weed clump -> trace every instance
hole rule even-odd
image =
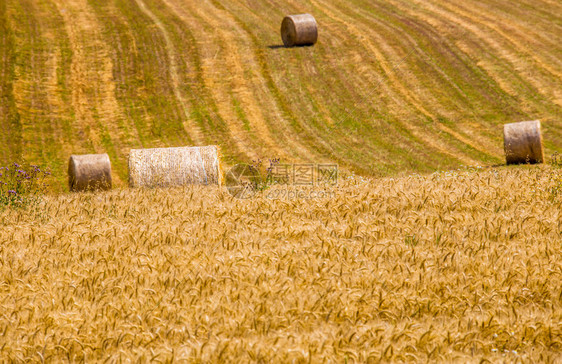
[[[31,205],[37,203],[41,195],[45,192],[47,184],[47,179],[50,175],[50,171],[42,170],[39,166],[35,165],[23,166],[15,162],[9,166],[0,167],[0,209],[7,206],[19,207]]]

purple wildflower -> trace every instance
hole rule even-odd
[[[17,192],[13,190],[8,190],[7,192],[10,194],[15,194],[13,195],[17,194]]]
[[[14,162],[14,164],[13,162],[14,167],[19,168],[20,166],[20,165]]]

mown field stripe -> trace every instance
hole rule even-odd
[[[200,129],[196,123],[192,122],[191,118],[191,114],[188,109],[187,103],[180,89],[180,77],[178,73],[178,68],[176,56],[177,52],[164,25],[145,4],[143,0],[135,0],[142,12],[149,17],[161,33],[165,42],[165,46],[169,64],[168,70],[171,80],[174,94],[179,104],[184,115],[185,119],[183,124],[187,135],[191,136],[192,141],[195,145],[199,145],[203,144],[204,138]]]
[[[465,29],[466,36],[461,40],[463,44],[462,49],[476,63],[494,80],[490,83],[497,83],[502,91],[517,101],[516,108],[512,114],[506,114],[502,121],[506,122],[521,121],[519,119],[541,119],[547,123],[557,120],[562,114],[562,110],[558,105],[554,104],[552,99],[541,93],[535,81],[532,82],[520,72],[514,62],[525,59],[518,55],[506,59],[505,52],[513,52],[500,44],[498,37],[490,36],[481,29],[473,25],[471,21],[432,5],[428,7],[437,21],[444,22],[444,27],[448,24],[457,24]],[[549,130],[556,139],[560,140],[560,130],[553,123]]]
[[[352,96],[348,95],[348,89],[352,88],[351,93],[363,89],[357,84],[364,81],[349,77],[351,82],[347,82],[348,76],[354,76],[353,72],[347,73],[343,67],[335,68],[331,67],[333,56],[327,56],[326,52],[331,52],[324,44],[339,36],[339,33],[329,33],[325,19],[321,19],[323,36],[323,42],[315,46],[315,52],[283,49],[269,50],[268,63],[275,62],[269,67],[277,70],[276,82],[279,86],[289,90],[299,89],[298,80],[304,76],[306,81],[302,83],[299,92],[303,95],[295,94],[289,103],[296,110],[298,115],[305,119],[305,124],[311,124],[314,135],[325,140],[338,141],[331,146],[329,151],[319,151],[325,155],[320,160],[327,158],[333,160],[337,158],[345,164],[362,169],[364,173],[381,173],[377,169],[386,170],[393,165],[402,164],[399,160],[404,157],[419,168],[426,162],[417,158],[411,153],[403,153],[400,158],[391,159],[387,157],[388,153],[382,150],[392,151],[389,154],[397,156],[398,146],[402,147],[403,143],[397,143],[396,137],[391,143],[384,144],[380,140],[373,144],[376,148],[370,148],[371,140],[365,143],[365,138],[380,135],[380,128],[377,133],[365,133],[365,126],[361,126],[361,143],[356,136],[348,138],[351,133],[357,133],[357,124],[354,125],[355,131],[348,128],[342,129],[343,124],[336,129],[330,128],[331,115],[322,113],[322,108],[319,104],[323,103],[331,108],[344,100],[348,102],[349,98],[356,99],[358,95]],[[262,14],[251,11],[251,16],[246,16],[244,21],[251,24],[251,33],[256,33],[255,38],[266,38],[261,41],[257,40],[257,49],[269,43],[274,44],[275,40],[270,40],[273,33],[278,39],[278,30],[272,31],[271,21],[264,21]],[[232,6],[231,13],[238,17],[248,12]],[[339,89],[337,98],[331,97],[324,100],[324,95],[331,96],[327,91]],[[405,150],[412,150],[412,136],[408,134],[408,146],[404,145]],[[296,78],[284,77],[285,73],[289,74],[303,74]],[[358,149],[365,158],[358,161]],[[388,131],[394,135],[396,128],[390,127]],[[294,79],[293,85],[282,85]],[[285,11],[298,12],[299,8]],[[344,62],[337,62],[337,66],[343,66]],[[315,141],[311,141],[307,144],[314,145]],[[292,68],[288,68],[289,64],[294,64]],[[314,93],[314,89],[323,91]],[[326,75],[331,75],[325,81]],[[337,74],[339,77],[330,77]],[[340,116],[334,113],[334,117]]]
[[[226,124],[231,140],[242,153],[244,159],[255,159],[260,152],[257,145],[249,137],[249,133],[243,130],[243,123],[238,117],[231,94],[237,90],[234,79],[243,78],[241,65],[234,59],[238,57],[236,47],[232,44],[234,40],[226,38],[220,27],[228,26],[225,24],[217,25],[215,18],[221,16],[210,9],[205,9],[205,5],[199,4],[192,7],[189,3],[183,3],[181,7],[175,3],[166,1],[166,5],[184,21],[184,25],[188,26],[194,22],[201,23],[196,27],[190,26],[191,31],[195,32],[195,36],[201,48],[201,58],[203,74],[205,85],[213,96],[214,101],[217,105],[217,110],[222,120],[229,120]],[[213,13],[212,17],[207,16],[209,12]]]
[[[413,54],[412,60],[407,63],[408,70],[399,78],[403,85],[401,92],[406,93],[408,99],[414,101],[413,105],[417,110],[421,110],[432,122],[428,125],[435,134],[442,136],[459,150],[477,160],[497,160],[500,150],[484,140],[464,135],[456,125],[462,125],[471,115],[471,108],[462,107],[463,98],[468,98],[458,85],[458,78],[462,72],[471,71],[465,69],[463,60],[458,55],[457,50],[449,43],[448,39],[435,32],[424,23],[412,21],[403,17],[401,11],[396,11],[387,4],[376,8],[377,13],[385,14],[385,22],[379,22],[381,27],[389,29],[389,35],[398,33],[403,35],[400,40],[410,38],[416,45],[419,55]],[[431,92],[416,92],[417,87],[425,88],[421,85],[408,85],[411,81],[423,75],[432,85]],[[368,7],[360,10],[353,7],[352,11],[357,14],[364,13],[364,19],[369,20],[373,18],[366,15]],[[425,66],[416,72],[411,68],[420,62]],[[474,77],[473,73],[468,73],[465,79],[472,83]],[[455,105],[450,95],[456,93],[459,104]],[[463,104],[471,104],[466,99]],[[422,104],[424,109],[418,109]],[[470,98],[475,99],[472,94]]]
[[[12,15],[5,0],[0,3],[0,164],[5,164],[16,161],[21,158],[22,148],[22,134],[20,118],[17,109],[13,90],[13,86],[15,75],[16,47],[14,33],[14,29],[8,18]]]
[[[440,58],[452,50],[451,54],[454,58],[449,61],[440,62],[440,68],[444,69],[454,79],[458,79],[458,72],[466,65],[469,72],[470,78],[464,78],[468,83],[469,89],[463,86],[463,90],[474,90],[470,95],[470,102],[478,101],[480,105],[474,108],[461,107],[452,115],[455,122],[440,126],[448,132],[463,142],[458,145],[461,147],[472,144],[466,140],[474,139],[482,147],[476,148],[485,154],[476,157],[491,161],[495,161],[504,152],[499,148],[501,135],[501,124],[497,121],[514,120],[509,114],[517,114],[520,103],[513,99],[506,97],[505,92],[499,88],[493,89],[489,87],[496,83],[480,69],[474,67],[474,62],[455,46],[443,48],[439,46],[439,39],[436,38],[434,49],[442,48],[444,50],[432,56]],[[403,23],[416,25],[417,21],[413,23],[409,20],[419,18],[421,22],[427,22],[434,24],[432,18],[423,17],[424,12],[422,8],[411,9],[406,3],[404,6],[400,5],[398,13],[394,11],[390,14],[401,14],[399,17]],[[442,110],[450,109],[446,104],[455,101],[444,96],[442,106],[435,100],[427,100],[426,103],[434,108],[438,106]],[[431,88],[439,94],[441,89],[446,91],[446,87],[436,85]],[[366,12],[370,5],[366,4],[354,10],[356,11]],[[422,44],[427,40],[433,41],[433,37],[429,35],[422,38]],[[457,67],[442,67],[449,64],[454,65],[461,61],[461,68]],[[443,27],[442,34],[451,33],[447,27]],[[424,25],[417,33],[422,34],[426,33]],[[493,99],[488,95],[487,90],[493,90]],[[433,61],[427,65],[435,68],[435,62]],[[460,85],[468,85],[460,78]],[[491,152],[493,158],[485,157]],[[490,108],[494,110],[483,111]],[[407,26],[404,31],[409,31]],[[419,24],[415,28],[421,28]],[[437,114],[441,113],[437,108]],[[503,100],[508,101],[507,105]],[[476,84],[472,85],[476,80]],[[439,116],[439,120],[443,117]]]
[[[444,131],[450,135],[455,135],[456,143],[464,150],[469,138],[477,142],[478,146],[472,150],[475,158],[484,159],[496,158],[502,152],[494,139],[497,130],[483,138],[473,132],[479,130],[472,127],[467,130],[468,135],[463,132],[463,126],[470,122],[480,124],[483,128],[490,129],[490,121],[482,122],[482,118],[476,114],[489,102],[489,96],[483,93],[489,90],[486,80],[482,80],[482,72],[470,66],[470,60],[441,33],[436,32],[423,18],[417,19],[415,13],[407,14],[410,9],[404,8],[396,12],[386,8],[373,10],[366,5],[360,10],[353,10],[365,14],[363,18],[368,19],[367,13],[378,11],[393,16],[392,21],[384,22],[394,32],[398,32],[418,44],[421,52],[420,56],[408,63],[409,68],[401,78],[409,89],[414,91],[420,101],[427,105],[434,119],[439,122],[438,127],[434,128],[434,132]],[[449,126],[443,124],[442,120],[446,122]]]
[[[379,100],[389,94],[394,101],[395,96],[384,80],[384,70],[371,55],[358,52],[346,45],[361,42],[334,24],[334,20],[327,15],[321,16],[324,12],[325,7],[319,7],[313,11],[323,26],[323,40],[327,45],[318,47],[316,63],[320,75],[325,74],[331,77],[325,77],[325,85],[319,84],[316,89],[338,90],[336,98],[329,93],[315,93],[327,97],[324,102],[333,107],[335,99],[339,104],[333,114],[337,125],[330,126],[330,130],[338,132],[336,138],[324,137],[329,140],[337,140],[337,146],[344,145],[349,141],[347,154],[352,155],[355,163],[371,167],[371,173],[378,171],[400,170],[405,165],[414,165],[421,170],[433,164],[446,162],[447,157],[433,153],[426,153],[427,145],[400,124],[404,115],[396,115],[395,111]],[[369,149],[368,145],[376,146],[370,153],[366,153]],[[309,84],[314,85],[317,78],[312,78]],[[360,154],[362,160],[357,160]]]
[[[119,2],[103,3],[95,1],[88,2],[100,22],[104,37],[110,47],[109,54],[113,63],[113,71],[115,86],[115,96],[121,108],[129,134],[127,138],[129,147],[134,148],[154,145],[153,139],[162,137],[162,133],[156,133],[160,128],[152,123],[149,112],[153,105],[150,103],[158,101],[147,97],[148,90],[152,91],[153,82],[148,82],[143,71],[149,68],[151,64],[142,60],[141,56],[155,55],[159,52],[149,47],[150,43],[136,38],[133,27],[135,23],[130,21],[128,9],[118,7]],[[167,95],[163,90],[153,91],[154,95]],[[163,112],[161,117],[168,119],[168,114]],[[153,81],[152,76],[149,81]]]
[[[313,88],[326,89],[330,87],[333,89],[339,87],[333,84],[318,86],[315,81],[322,80],[322,73],[331,73],[327,64],[315,65],[317,54],[323,54],[321,43],[313,49],[271,49],[264,53],[265,45],[274,45],[276,41],[279,42],[279,30],[272,26],[274,20],[282,20],[282,14],[277,15],[278,9],[266,12],[263,8],[259,13],[256,6],[244,7],[225,4],[220,5],[226,7],[232,15],[251,36],[255,44],[256,53],[263,57],[262,52],[268,57],[263,59],[264,68],[273,69],[272,74],[275,79],[275,88],[286,90],[298,90],[298,92],[284,92],[284,97],[286,97],[295,117],[303,119],[305,125],[310,125],[307,133],[299,128],[293,132],[293,139],[306,137],[306,143],[310,151],[308,157],[320,162],[327,161],[338,161],[343,165],[350,165],[349,159],[342,158],[344,154],[337,152],[325,143],[324,148],[319,148],[318,138],[323,141],[338,140],[338,147],[346,147],[345,135],[329,129],[330,117],[326,107],[322,107],[323,100],[316,100],[322,97],[322,92],[312,93]],[[348,90],[342,88],[338,96],[342,99]],[[330,105],[338,101],[332,98],[325,105]],[[317,72],[316,67],[322,67],[322,72]],[[344,148],[344,153],[350,152],[350,148]],[[286,11],[297,12],[300,10],[294,9]],[[371,157],[369,161],[380,159]],[[363,169],[368,169],[367,165],[362,165]],[[299,77],[290,77],[290,75],[299,75]],[[310,139],[310,134],[315,137]]]
[[[72,151],[75,153],[108,153],[112,161],[112,171],[114,182],[117,186],[124,184],[127,178],[125,157],[127,152],[127,146],[131,141],[131,134],[115,94],[116,88],[113,75],[113,62],[110,56],[110,51],[104,36],[102,27],[97,18],[95,13],[86,0],[74,0],[56,3],[64,23],[69,38],[72,51],[72,56],[69,79],[72,91],[72,103],[75,118],[72,126],[80,133],[84,133],[91,142],[86,148]]]
[[[193,123],[197,124],[203,134],[204,143],[220,145],[226,165],[246,159],[233,141],[227,127],[227,123],[219,114],[219,108],[215,102],[209,95],[208,90],[204,88],[204,84],[202,76],[201,54],[193,33],[171,8],[161,1],[144,0],[144,4],[159,20],[165,29],[174,48],[175,53],[174,57],[177,61],[177,75],[180,82],[179,89],[188,105]],[[186,145],[185,139],[174,142]],[[144,30],[139,27],[136,32],[140,33]],[[162,72],[168,72],[164,68]]]
[[[66,166],[64,146],[69,139],[69,133],[64,129],[65,123],[59,109],[60,101],[58,93],[58,76],[63,58],[59,38],[62,30],[56,18],[56,13],[48,3],[37,3],[30,1],[22,1],[10,6],[12,12],[10,18],[15,36],[14,43],[18,50],[15,60],[13,91],[14,99],[21,125],[21,153],[17,162],[22,163],[36,164],[52,170],[58,186],[63,184],[66,179],[63,172]]]
[[[479,29],[486,28],[489,32],[493,34],[490,38],[496,39],[503,44],[502,48],[509,52],[506,56],[506,60],[516,66],[521,72],[528,82],[534,85],[538,91],[542,93],[558,106],[562,106],[562,91],[559,90],[560,79],[562,79],[562,72],[554,68],[555,63],[546,62],[542,60],[540,56],[542,48],[544,44],[534,42],[533,36],[524,30],[520,32],[513,28],[504,30],[498,25],[497,19],[490,17],[486,12],[478,11],[476,6],[469,9],[464,6],[460,5],[451,6],[447,5],[443,5],[444,8],[468,20],[473,24],[480,24]],[[534,43],[532,49],[526,46],[518,39],[525,39],[526,42]],[[517,54],[517,60],[512,60],[512,54]],[[552,47],[559,48],[559,45],[552,45],[549,51],[553,51]],[[511,36],[510,33],[517,35],[517,37]]]
[[[213,1],[214,5],[225,10],[224,11],[228,11],[231,17],[241,30],[247,34],[251,32],[247,25],[241,19],[244,15],[245,12],[238,9],[235,11],[231,9],[227,9],[216,1]],[[255,54],[264,52],[268,44],[267,42],[257,40],[257,38],[254,31],[253,33],[254,43],[249,51]],[[319,156],[323,155],[324,153],[311,150],[310,143],[307,143],[307,151],[304,157],[308,160],[315,160],[320,161]],[[303,134],[301,128],[297,127],[288,135],[293,139],[301,139],[306,135],[310,135],[310,133]],[[301,108],[293,112],[293,116],[298,114],[302,117],[305,117],[307,109]],[[267,76],[263,76],[264,68],[261,67],[262,77],[258,78],[259,82],[267,83]],[[310,124],[313,126],[314,119],[308,116],[308,123],[299,124],[302,125]],[[303,62],[299,62],[302,70],[306,69],[306,64]],[[307,95],[306,99],[312,103],[314,102],[310,95]],[[278,74],[282,73],[284,70],[280,68],[276,68]],[[257,67],[258,60],[253,59],[253,64]],[[289,50],[278,50],[278,52],[282,51],[295,54]],[[260,72],[260,68],[259,68],[254,72]],[[251,37],[246,40],[250,41]],[[317,136],[314,131],[313,135]],[[286,93],[285,96],[289,96]]]
[[[266,80],[260,73],[259,63],[255,54],[258,50],[255,43],[253,44],[245,26],[240,20],[241,13],[231,11],[223,6],[220,2],[210,1],[208,6],[212,5],[211,12],[217,15],[217,19],[207,16],[208,22],[215,24],[216,29],[220,29],[227,48],[225,55],[227,64],[232,64],[231,71],[236,70],[237,74],[232,77],[231,82],[235,92],[241,101],[241,106],[249,116],[249,128],[253,131],[255,136],[263,146],[260,157],[265,158],[272,158],[279,157],[287,160],[289,150],[282,148],[274,138],[271,124],[266,121],[265,107],[260,103],[261,93],[266,87]],[[266,46],[261,44],[262,49]],[[222,22],[222,26],[218,25]]]
[[[447,144],[440,140],[439,134],[428,132],[426,123],[420,124],[419,122],[425,119],[432,121],[434,117],[419,101],[406,90],[401,81],[396,74],[397,69],[396,64],[399,64],[412,51],[406,47],[401,56],[389,47],[384,45],[378,46],[365,37],[363,42],[357,45],[357,48],[363,48],[366,54],[371,54],[376,58],[377,62],[383,69],[385,76],[389,79],[384,83],[394,92],[410,107],[414,109],[414,114],[420,114],[417,118],[411,119],[403,125],[424,142],[429,147],[435,149],[438,153],[445,154],[460,160],[467,164],[472,164],[476,161],[457,151]],[[319,2],[317,6],[321,7],[331,18],[345,25],[352,34],[357,38],[361,38],[365,34],[373,35],[375,41],[379,36],[363,25],[355,19],[351,19],[343,10],[325,2]],[[389,63],[383,52],[384,47],[386,52],[390,51],[394,53],[390,56],[398,61],[396,63]],[[385,41],[381,38],[376,44],[381,44]]]

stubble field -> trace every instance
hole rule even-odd
[[[502,124],[527,120],[541,119],[547,153],[562,152],[562,87],[562,4],[554,0],[468,0],[461,3],[438,0],[287,0],[5,0],[0,3],[0,165],[16,162],[50,167],[59,182],[57,188],[64,190],[67,161],[71,154],[108,153],[113,163],[113,181],[121,187],[127,183],[127,156],[131,148],[171,147],[191,145],[220,145],[228,165],[260,158],[281,158],[284,163],[335,163],[355,173],[377,177],[455,168],[461,165],[496,164],[503,161]],[[282,48],[279,30],[285,14],[313,13],[319,25],[319,42],[313,47]]]
[[[223,189],[199,187],[163,190],[115,190],[108,193],[51,195],[36,210],[8,209],[0,213],[0,353],[5,360],[60,361],[146,360],[161,362],[184,359],[188,362],[296,362],[459,361],[466,362],[497,361],[552,362],[562,358],[562,230],[559,168],[533,167],[461,170],[421,176],[375,179],[348,178],[325,191],[328,198],[281,200],[262,194],[247,200],[235,200]]]

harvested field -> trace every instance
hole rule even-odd
[[[190,0],[3,0],[0,9],[0,163],[21,162],[51,167],[62,190],[66,189],[65,172],[69,154],[108,153],[112,160],[114,185],[127,185],[127,151],[140,148],[219,145],[228,165],[260,158],[280,158],[287,162],[335,162],[347,170],[370,176],[387,176],[454,168],[460,165],[503,164],[502,124],[541,119],[547,156],[562,151],[562,42],[562,6],[554,0],[524,0],[517,6],[506,0],[468,0],[461,4],[438,0],[419,1],[313,0],[294,1]],[[319,41],[312,47],[283,48],[279,30],[284,15],[312,13],[320,29]]]
[[[15,209],[0,211],[0,357],[7,360],[92,361],[128,359],[245,362],[318,362],[435,361],[552,362],[562,357],[562,171],[548,166],[469,170],[369,180],[349,178],[325,192],[326,199],[269,199],[272,188],[249,200],[235,200],[222,189],[196,186],[165,190],[116,190],[98,194],[80,193],[47,197],[45,203],[33,211]]]

